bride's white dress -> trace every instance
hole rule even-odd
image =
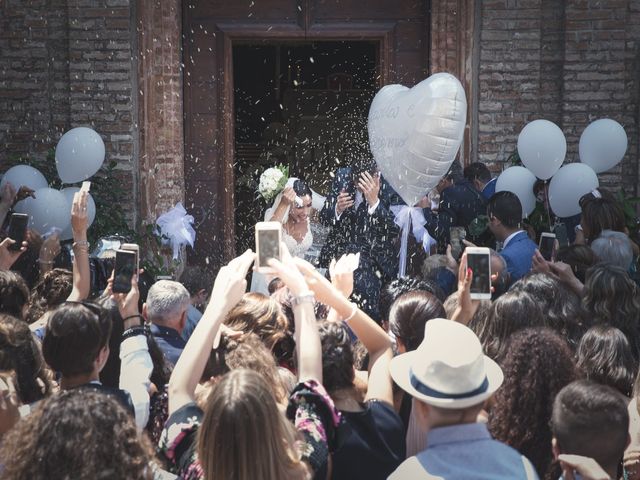
[[[282,234],[282,241],[287,247],[290,254],[294,257],[305,258],[305,256],[312,246],[314,240],[310,222],[307,220],[307,231],[301,242],[298,242],[295,238],[291,236],[283,229]],[[268,286],[272,278],[258,272],[253,271],[250,292],[262,293],[265,295],[269,296]]]
[[[309,221],[307,221],[307,232],[305,236],[299,244],[296,239],[291,236],[285,231],[283,230],[282,234],[282,238],[289,251],[292,256],[297,257],[303,258],[307,252],[311,247],[313,243],[313,235],[311,231],[311,227]]]

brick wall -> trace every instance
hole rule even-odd
[[[578,160],[578,141],[583,130],[593,120],[604,117],[614,118],[624,126],[629,139],[629,148],[623,162],[613,171],[600,177],[603,185],[615,187],[621,184],[629,191],[638,191],[638,137],[639,93],[638,64],[640,32],[640,0],[570,0],[563,2],[544,0],[486,0],[481,3],[480,61],[479,72],[480,89],[478,150],[480,160],[492,163],[499,172],[501,165],[516,148],[517,136],[525,124],[537,118],[546,118],[557,123],[565,133],[568,143],[567,161]]]
[[[28,2],[20,0],[0,0],[0,170],[8,155],[15,153],[44,156],[49,148],[54,147],[62,134],[75,126],[90,126],[100,133],[106,145],[106,158],[117,161],[121,180],[128,194],[123,203],[130,206],[128,210],[132,220],[135,216],[136,137],[134,96],[136,92],[133,62],[135,47],[132,23],[132,8],[128,0],[35,0]]]

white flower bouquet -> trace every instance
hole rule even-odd
[[[269,168],[262,173],[259,180],[258,193],[268,202],[273,201],[277,195],[283,191],[287,183],[289,176],[288,166],[277,165],[279,166]]]

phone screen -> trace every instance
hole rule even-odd
[[[267,260],[274,259],[280,260],[280,232],[277,230],[266,229],[257,231],[257,238],[258,266],[261,267],[268,267]]]
[[[467,253],[467,267],[472,269],[473,277],[470,291],[473,295],[475,293],[482,294],[491,294],[490,269],[490,254],[474,253]]]
[[[555,236],[542,236],[540,240],[539,250],[544,259],[548,261],[552,260],[553,251],[555,239]]]
[[[118,293],[128,293],[131,288],[131,280],[136,267],[136,253],[132,251],[122,250],[118,250],[116,253],[113,292]]]
[[[21,249],[22,243],[25,239],[26,235],[26,231],[28,223],[29,217],[27,214],[13,213],[11,216],[10,220],[8,236],[16,242],[9,247],[10,251],[11,250],[17,251]]]

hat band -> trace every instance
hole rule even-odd
[[[472,391],[456,394],[447,393],[433,389],[420,381],[414,374],[412,369],[410,372],[410,381],[412,386],[421,394],[431,397],[443,399],[460,399],[469,398],[484,393],[488,390],[489,382],[487,376],[485,375],[484,379],[480,386]]]

